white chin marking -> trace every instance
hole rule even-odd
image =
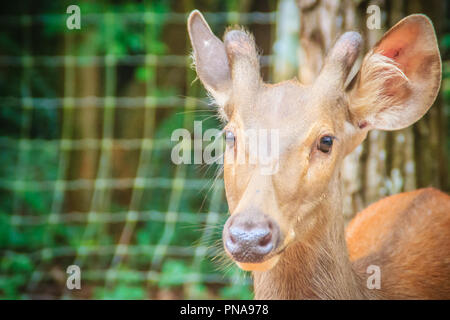
[[[274,267],[277,263],[279,260],[279,255],[273,257],[266,261],[259,263],[244,263],[236,262],[236,263],[240,269],[247,271],[267,271]]]

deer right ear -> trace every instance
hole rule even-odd
[[[404,128],[419,120],[427,111],[435,100],[439,90],[441,79],[441,60],[436,37],[432,23],[426,16],[417,14],[406,17],[389,30],[373,49],[364,59],[355,87],[350,90],[350,110],[353,120],[361,128],[387,130],[396,130]]]
[[[197,74],[204,86],[222,108],[226,105],[231,93],[231,76],[230,65],[225,48],[224,43],[213,34],[209,26],[202,15],[198,10],[193,10],[189,16],[188,21],[188,31],[193,49],[193,56]],[[224,115],[229,117],[229,115]]]

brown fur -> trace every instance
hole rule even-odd
[[[368,264],[380,265],[382,278],[381,284],[385,297],[399,299],[409,298],[432,299],[450,299],[450,238],[448,234],[450,227],[450,196],[432,188],[427,188],[392,196],[379,201],[358,214],[348,227],[346,237],[350,258],[354,263],[355,268],[360,271],[365,270]]]
[[[338,40],[320,74],[313,84],[306,86],[294,80],[272,85],[265,84],[260,77],[256,47],[251,36],[242,30],[233,30],[225,33],[225,44],[215,37],[199,12],[195,10],[188,19],[188,29],[193,44],[197,72],[202,82],[217,101],[228,122],[224,130],[232,133],[234,137],[232,144],[227,146],[224,158],[224,175],[226,194],[231,215],[241,215],[249,225],[258,218],[267,216],[277,224],[277,238],[272,250],[256,263],[235,262],[254,271],[255,297],[259,299],[332,299],[419,298],[450,298],[449,196],[432,189],[426,189],[387,198],[367,209],[352,222],[347,232],[348,250],[343,224],[341,185],[339,169],[345,156],[363,141],[370,129],[394,130],[410,125],[422,117],[434,101],[440,85],[440,57],[432,24],[425,16],[413,15],[402,20],[388,32],[372,51],[367,54],[356,81],[348,88],[344,87],[345,79],[359,51],[361,37],[354,33],[346,33]],[[278,165],[278,170],[269,175],[261,174],[262,163],[246,161],[253,155],[249,150],[248,129],[276,130],[279,134],[278,159],[272,163]],[[381,290],[367,288],[367,265],[377,265],[381,272]],[[334,136],[332,149],[326,153],[319,151],[318,144],[323,136]]]
[[[450,197],[435,189],[427,188],[388,197],[370,206],[356,216],[347,229],[346,238],[350,258],[346,254],[345,241],[339,237],[342,221],[321,221],[320,227],[312,231],[306,242],[294,244],[286,250],[281,261],[272,269],[266,272],[254,272],[256,299],[444,299],[450,298],[450,240],[447,233],[450,229]],[[368,275],[366,271],[369,265],[378,265],[381,271],[381,290],[370,290],[365,286]]]

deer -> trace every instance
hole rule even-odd
[[[187,27],[193,50],[192,55],[197,76],[217,106],[217,111],[224,123],[223,180],[230,214],[223,228],[222,241],[225,253],[241,269],[252,273],[255,299],[450,299],[450,195],[430,187],[388,196],[368,206],[345,227],[343,215],[340,167],[344,158],[363,142],[370,130],[397,130],[410,126],[424,116],[435,100],[441,84],[441,60],[433,25],[429,18],[421,14],[407,16],[390,29],[364,57],[352,81],[346,81],[361,51],[362,37],[358,32],[350,31],[342,34],[328,53],[319,75],[312,84],[302,84],[296,78],[273,84],[265,83],[261,78],[258,52],[253,36],[241,27],[227,28],[222,40],[215,36],[202,14],[196,9],[188,16]],[[262,174],[259,160],[250,162],[248,129],[277,130],[279,139],[278,147],[277,170],[270,174]],[[380,287],[368,287],[368,266],[378,266],[380,273]],[[238,154],[243,155],[243,161],[235,161]]]

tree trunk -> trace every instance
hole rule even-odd
[[[99,109],[93,105],[91,106],[85,106],[75,109],[73,123],[73,140],[98,139],[101,137],[101,129],[99,115]],[[99,154],[98,149],[92,148],[84,148],[86,149],[73,150],[70,159],[70,166],[68,171],[69,179],[74,180],[82,179],[91,180],[96,178]],[[99,91],[100,77],[99,68],[95,66],[84,67],[78,68],[76,85],[78,89],[78,97],[83,98],[100,96]],[[71,191],[68,196],[69,206],[69,211],[75,211],[86,212],[90,210],[91,201],[93,189],[88,188]]]

